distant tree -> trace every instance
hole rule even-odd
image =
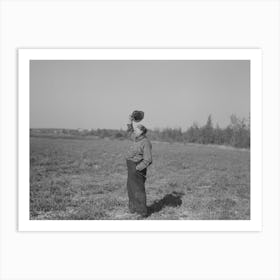
[[[184,140],[187,142],[195,143],[199,143],[200,137],[200,129],[197,123],[195,122],[194,122],[191,127],[190,126],[184,134]]]
[[[214,131],[213,127],[211,114],[210,114],[207,119],[206,125],[201,128],[201,142],[204,144],[214,143]]]
[[[224,143],[223,132],[223,131],[219,126],[217,122],[215,129],[214,127],[213,135],[214,133],[214,143],[219,145]]]
[[[232,114],[230,117],[230,122],[231,122],[229,126],[232,131],[231,140],[230,138],[229,144],[235,147],[246,147],[246,148],[250,147],[250,128],[249,119],[247,122],[245,118],[241,119],[238,119],[236,115]]]

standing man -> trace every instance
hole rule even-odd
[[[132,113],[129,117],[129,121],[127,125],[127,131],[132,141],[132,143],[127,152],[126,156],[127,168],[128,172],[127,183],[127,187],[129,202],[129,211],[132,213],[137,213],[144,217],[148,217],[148,212],[146,202],[146,196],[145,185],[147,170],[148,166],[152,164],[152,145],[150,141],[146,135],[147,131],[146,127],[140,124],[134,123],[135,118]]]

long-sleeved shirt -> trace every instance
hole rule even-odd
[[[126,159],[139,163],[136,165],[136,169],[140,171],[148,167],[152,162],[152,145],[150,141],[146,136],[147,135],[142,135],[138,137],[135,136],[133,126],[132,124],[127,124],[127,131],[132,141],[132,144],[128,150],[126,155]]]

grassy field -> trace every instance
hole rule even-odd
[[[72,220],[97,219],[136,219],[135,215],[128,213],[127,205],[128,201],[126,187],[127,170],[124,155],[128,144],[128,140],[90,139],[67,139],[30,137],[30,219]],[[250,219],[250,151],[224,147],[202,145],[174,143],[160,143],[153,142],[153,163],[148,170],[146,185],[147,199],[150,214],[148,219],[227,220],[245,220]]]

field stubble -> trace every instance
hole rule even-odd
[[[111,140],[97,139],[89,140],[34,138],[30,138],[30,219],[45,219],[54,220],[139,219],[134,214],[128,214],[126,182],[127,174],[124,154],[129,143],[125,140]],[[168,220],[180,219],[195,220],[245,220],[250,219],[250,150],[229,149],[204,145],[198,145],[175,143],[171,144],[158,142],[153,144],[153,164],[149,167],[146,182],[147,202],[150,214],[147,219]]]

